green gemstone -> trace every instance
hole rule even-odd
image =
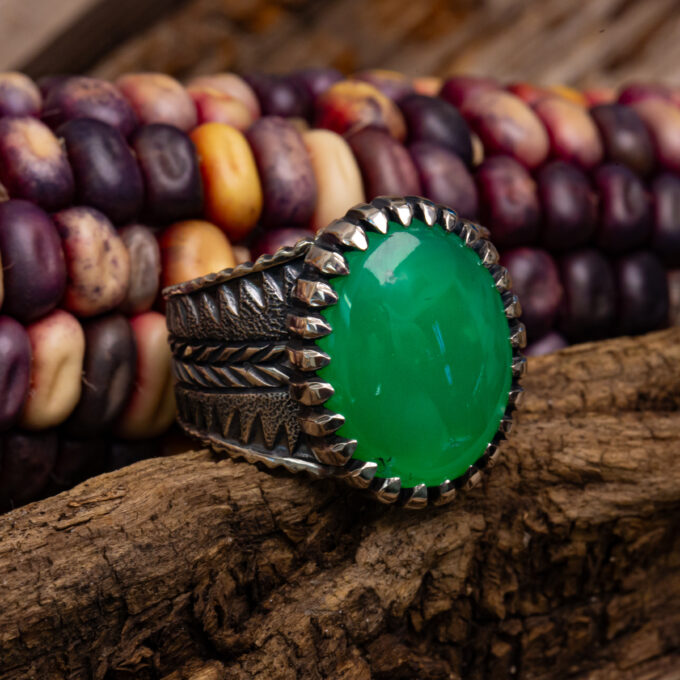
[[[340,301],[322,312],[334,331],[317,343],[331,358],[330,364],[317,372],[320,378],[331,383],[336,391],[325,407],[346,417],[338,435],[359,441],[354,458],[378,463],[378,477],[401,477],[403,487],[411,487],[422,482],[432,486],[460,476],[482,455],[495,434],[506,407],[511,380],[512,350],[501,298],[488,271],[473,250],[467,247],[458,236],[416,220],[406,229],[391,221],[388,234],[368,233],[368,250],[346,252],[350,275],[331,279]]]

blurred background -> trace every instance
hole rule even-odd
[[[561,83],[581,87],[619,84],[634,77],[680,84],[680,0],[383,0],[57,0],[0,0],[0,70],[19,69],[34,77],[58,72],[86,72],[109,78],[130,70],[159,70],[181,77],[222,70],[284,72],[302,66],[334,66],[345,72],[374,67],[396,69],[412,75],[491,74],[503,80],[527,80],[537,84]]]

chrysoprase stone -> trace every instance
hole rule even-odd
[[[512,349],[501,299],[490,275],[477,256],[458,236],[416,220],[406,229],[392,222],[387,235],[368,233],[368,250],[346,252],[350,275],[331,279],[340,301],[322,312],[334,331],[317,343],[331,358],[330,364],[317,374],[335,387],[335,394],[325,405],[347,419],[337,434],[359,441],[354,458],[378,463],[378,477],[400,476],[406,488],[422,482],[432,486],[461,475],[482,455],[494,435],[506,407],[511,380]]]

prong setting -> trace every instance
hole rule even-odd
[[[369,490],[381,503],[397,503],[409,509],[449,503],[462,491],[472,488],[479,483],[484,471],[492,468],[498,458],[498,443],[509,434],[512,426],[511,412],[521,403],[522,389],[516,381],[524,374],[526,361],[519,351],[526,341],[524,326],[517,320],[521,313],[521,306],[517,296],[510,291],[511,282],[508,271],[498,263],[499,257],[497,250],[487,239],[489,232],[485,228],[459,218],[455,211],[419,197],[394,198],[380,197],[368,204],[361,204],[351,209],[343,219],[336,220],[321,231],[316,242],[309,247],[305,260],[309,272],[296,282],[294,297],[309,312],[290,316],[290,331],[301,339],[301,345],[288,347],[288,356],[291,363],[300,373],[300,377],[290,379],[290,396],[302,406],[299,418],[300,427],[307,437],[310,449],[320,464],[335,467],[334,476],[340,477],[353,486]],[[466,246],[474,250],[484,267],[488,270],[501,297],[504,313],[508,320],[509,340],[513,350],[512,363],[513,383],[508,395],[506,412],[499,424],[496,436],[476,463],[458,478],[430,487],[422,483],[412,487],[403,487],[400,477],[377,478],[377,463],[361,461],[353,457],[358,443],[336,434],[346,420],[323,405],[333,396],[333,385],[316,377],[314,372],[331,362],[331,357],[317,349],[314,340],[333,331],[328,324],[323,324],[314,311],[335,304],[338,298],[328,279],[348,274],[350,268],[342,254],[345,249],[366,250],[368,243],[365,232],[372,231],[387,235],[390,220],[408,228],[415,217],[429,226],[441,228],[458,236]]]
[[[338,295],[330,285],[324,281],[312,281],[305,279],[299,279],[294,290],[293,295],[297,300],[312,308],[323,308],[335,303],[338,299]]]

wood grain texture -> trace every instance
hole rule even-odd
[[[502,460],[484,484],[451,506],[417,512],[379,505],[334,483],[266,473],[247,464],[215,459],[206,451],[144,461],[88,481],[70,491],[0,516],[0,578],[3,612],[0,622],[0,676],[5,680],[33,678],[211,680],[238,678],[548,678],[666,680],[679,677],[680,655],[680,328],[639,337],[575,346],[557,354],[530,360],[526,402],[517,415],[516,435],[504,448]]]
[[[506,81],[522,80],[543,84],[563,83],[576,86],[615,85],[634,77],[680,84],[680,0],[444,0],[240,0],[192,0],[174,14],[115,50],[94,68],[94,72],[109,77],[131,70],[145,69],[171,72],[181,77],[220,70],[284,72],[309,65],[333,65],[346,72],[376,67],[400,70],[413,75],[446,75],[454,73],[492,74]]]

